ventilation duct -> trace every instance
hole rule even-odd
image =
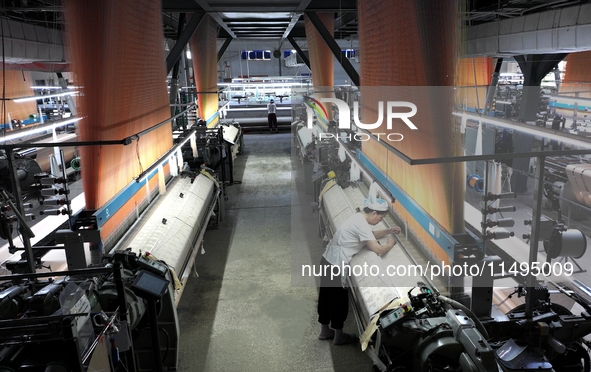
[[[60,30],[43,27],[6,19],[2,21],[3,29],[2,31],[4,40],[5,62],[8,64],[16,64],[29,63],[38,61],[53,62],[60,62],[65,61],[65,55],[61,32]]]
[[[582,5],[542,12],[468,27],[466,31],[466,57],[487,56],[506,56],[530,54],[546,54],[572,52],[591,50],[591,4]]]

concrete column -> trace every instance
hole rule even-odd
[[[540,85],[543,78],[556,67],[559,62],[565,57],[565,54],[549,54],[547,55],[524,55],[515,57],[524,75],[524,80],[523,89],[519,113],[519,120],[526,123],[531,123],[535,125],[537,114],[541,110]],[[513,172],[511,180],[512,191],[518,193],[524,193],[528,191],[527,184],[530,162],[530,158],[517,158],[512,161],[512,167],[520,172]],[[514,147],[514,152],[528,152],[532,150],[534,137],[528,133],[516,132],[513,137]]]

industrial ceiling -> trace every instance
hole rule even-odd
[[[525,54],[566,53],[591,49],[591,5],[588,0],[461,0],[458,7],[459,17],[465,28],[466,56],[511,56]],[[162,0],[162,24],[165,37],[172,40],[180,38],[183,48],[190,35],[186,32],[179,32],[179,19],[184,21],[188,30],[192,13],[201,17],[206,13],[212,16],[218,24],[218,38],[226,40],[225,45],[232,40],[264,40],[281,42],[287,38],[305,39],[304,13],[329,12],[334,14],[334,39],[351,40],[358,38],[357,0]],[[31,63],[67,63],[61,32],[64,27],[63,0],[0,0],[2,7],[0,12],[2,47],[0,52],[7,68],[29,69]],[[397,2],[391,0],[394,12]],[[59,67],[49,66],[54,71]]]
[[[176,39],[179,13],[206,12],[213,16],[220,26],[219,31],[219,38],[258,39],[281,39],[291,36],[295,38],[305,38],[302,13],[306,11],[319,12],[335,12],[335,39],[347,39],[357,34],[357,0],[251,0],[247,1],[229,0],[162,0],[164,31],[167,38]],[[590,2],[588,0],[468,0],[461,3],[460,12],[463,22],[468,26],[516,17],[563,7],[578,5]],[[0,0],[2,7],[0,17],[51,28],[63,28],[62,0]],[[396,7],[396,1],[392,0],[392,6]]]

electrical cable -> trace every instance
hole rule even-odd
[[[163,331],[166,337],[166,343],[167,347],[164,355],[162,358],[162,359],[163,364],[166,359],[170,348],[170,340],[169,333],[164,328],[160,327],[159,326],[159,330]]]
[[[136,154],[139,165],[140,170],[140,174],[144,172],[144,168],[143,168],[140,156],[139,149],[139,142],[140,138],[137,138],[136,147]]]
[[[582,358],[584,361],[584,372],[588,372],[591,371],[591,357],[590,357],[588,352],[584,349],[582,345],[581,344],[582,352]]]
[[[2,114],[1,119],[2,117],[2,127],[3,137],[7,136],[6,135],[6,125],[5,127],[7,114],[6,107],[6,76],[5,49],[4,26],[4,14],[6,13],[5,10],[1,16],[0,14],[0,27],[2,30],[1,38],[2,60],[2,98],[1,96],[2,105],[1,110]]]

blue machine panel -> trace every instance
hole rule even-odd
[[[396,202],[401,204],[415,219],[421,226],[453,260],[454,256],[454,247],[459,244],[457,240],[448,233],[440,228],[438,223],[399,187],[389,178],[359,149],[357,149],[357,157],[363,166],[367,168],[377,182],[384,186],[387,185],[388,191],[396,198]]]

